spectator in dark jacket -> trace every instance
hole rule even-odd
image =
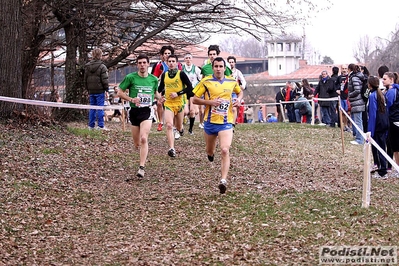
[[[348,67],[349,74],[348,89],[348,94],[351,107],[351,117],[360,130],[363,130],[362,114],[365,110],[365,105],[361,94],[362,84],[363,86],[362,80],[364,80],[364,77],[358,66],[354,64],[350,64]],[[353,144],[359,144],[359,145],[363,144],[363,138],[361,133],[354,125],[352,129],[355,136],[355,140],[350,142]]]
[[[367,100],[363,100],[365,101],[365,110],[362,114],[363,131],[367,133],[368,123],[367,106],[368,102],[368,98],[370,93],[370,91],[368,88],[366,92],[364,92],[364,96],[363,99],[367,98]],[[359,66],[360,69],[363,74],[364,78],[362,81],[363,83],[367,84],[368,77],[370,76],[369,70],[368,70],[366,66]]]
[[[333,83],[333,87],[330,87],[328,92],[330,98],[334,98],[338,99],[338,95],[336,91],[338,87],[336,84],[336,82],[338,78],[339,68],[335,66],[332,69],[332,74],[330,78],[331,79]],[[335,123],[339,122],[338,121],[337,111],[338,107],[338,100],[334,100],[330,102],[330,115],[331,121],[330,125],[331,127],[335,127]]]
[[[334,86],[334,81],[329,77],[327,71],[322,71],[321,76],[321,78],[317,86],[315,91],[315,95],[318,95],[318,98],[321,99],[326,98],[330,98],[330,96],[329,92],[333,90],[335,85]],[[331,102],[329,101],[319,101],[319,104],[321,108],[322,123],[323,123],[327,125],[331,125],[331,107],[330,109]]]
[[[348,66],[346,65],[342,65],[341,68],[341,75],[337,77],[336,84],[336,92],[340,97],[340,102],[341,106],[345,112],[348,112],[348,105],[347,101],[348,95]],[[345,115],[343,115],[342,118],[344,131],[350,131],[348,124],[347,119]],[[340,126],[340,121],[338,118],[338,124],[340,128],[341,124]]]
[[[398,73],[387,72],[383,75],[384,85],[387,86],[387,91],[385,95],[386,98],[387,108],[389,116],[389,131],[388,136],[393,154],[393,158],[397,165],[399,162],[399,137],[398,139],[399,133],[399,77]],[[399,178],[399,172],[392,169],[391,177]]]
[[[85,65],[84,84],[86,89],[88,90],[89,96],[90,105],[97,106],[104,106],[105,98],[105,92],[108,91],[108,69],[101,60],[102,54],[102,49],[97,48],[92,51],[92,60]],[[95,128],[96,117],[97,118],[98,128],[101,129],[105,129],[104,124],[104,110],[90,109],[89,114],[89,121],[88,126],[90,130]]]
[[[286,92],[285,97],[285,101],[291,101],[295,100],[295,94],[293,86],[292,88],[292,83],[289,81],[287,81],[286,84],[286,89],[285,87]],[[294,103],[287,103],[285,107],[286,107],[287,113],[288,118],[289,122],[296,122],[295,115]]]
[[[283,106],[279,103],[286,100],[285,99],[286,92],[284,87],[281,87],[279,91],[276,93],[275,100],[277,104],[276,105],[277,112],[278,122],[284,122],[283,116],[282,112],[284,112],[284,108],[280,108]]]

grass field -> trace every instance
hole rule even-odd
[[[258,124],[237,126],[231,151],[230,178],[227,193],[220,196],[217,186],[220,176],[220,150],[216,152],[214,164],[206,159],[202,132],[197,125],[193,136],[187,135],[176,141],[177,157],[173,159],[167,156],[166,132],[157,132],[154,124],[150,137],[150,149],[144,180],[134,178],[138,168],[138,152],[133,148],[130,131],[122,132],[120,124],[109,124],[111,132],[88,131],[84,123],[76,123],[63,127],[41,127],[0,125],[0,265],[270,265],[319,264],[319,247],[326,245],[374,245],[390,246],[399,244],[397,225],[399,205],[399,179],[372,179],[371,206],[367,209],[361,207],[363,168],[363,147],[349,144],[352,135],[345,133],[345,155],[342,151],[339,129],[297,124]]]

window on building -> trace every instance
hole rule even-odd
[[[271,51],[271,52],[275,52],[275,48],[274,43],[271,43],[270,45],[271,49],[270,47]]]
[[[279,70],[281,70],[281,63],[279,66]]]
[[[278,46],[278,51],[281,51],[282,53],[283,49],[283,43],[279,43],[277,44]]]
[[[286,45],[287,49],[287,51],[291,51],[291,43],[287,43]]]

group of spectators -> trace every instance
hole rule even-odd
[[[287,113],[288,122],[310,123],[312,118],[312,110],[309,100],[315,98],[315,114],[320,105],[321,123],[330,127],[343,127],[344,131],[351,132],[354,138],[350,143],[356,145],[362,145],[364,141],[363,132],[371,132],[371,136],[382,149],[386,150],[389,156],[399,164],[399,75],[395,72],[390,72],[387,66],[381,66],[378,70],[378,76],[372,76],[366,67],[353,64],[341,65],[341,74],[338,67],[333,67],[331,75],[325,70],[321,73],[318,83],[315,88],[305,79],[300,82],[287,82],[285,87],[281,88],[276,95],[278,121],[283,122],[283,112]],[[381,153],[373,145],[373,152],[374,166],[372,170],[377,178],[386,177],[388,172],[393,177],[399,177],[398,171],[391,171],[391,165]],[[344,114],[342,124],[338,118],[339,106],[350,115],[353,124],[349,122]],[[280,102],[295,101],[291,103],[285,103],[283,111],[280,107]],[[319,122],[316,115],[315,123]]]

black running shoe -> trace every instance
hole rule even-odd
[[[168,155],[171,157],[176,157],[176,154],[175,149],[171,148],[170,150],[169,148]]]
[[[228,183],[224,182],[221,181],[218,187],[220,191],[220,194],[225,194],[227,188],[227,184]]]

